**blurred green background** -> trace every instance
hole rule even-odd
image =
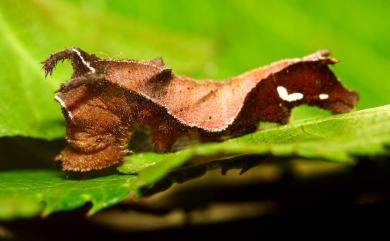
[[[48,138],[59,137],[63,135],[62,119],[59,107],[53,100],[53,91],[57,88],[59,83],[68,80],[70,76],[70,65],[61,65],[53,77],[45,79],[40,64],[51,52],[74,46],[96,53],[102,57],[148,59],[163,56],[167,65],[177,73],[203,79],[213,78],[223,79],[283,58],[302,56],[323,48],[329,49],[340,62],[333,68],[346,86],[359,92],[362,97],[358,109],[390,104],[390,0],[365,1],[340,1],[336,0],[320,1],[288,0],[280,1],[258,1],[246,0],[236,1],[208,0],[188,1],[183,0],[167,1],[156,0],[148,1],[135,0],[129,1],[101,0],[0,0],[0,136],[17,135]],[[321,113],[310,108],[302,108],[293,114],[295,118]]]

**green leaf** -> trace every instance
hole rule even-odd
[[[64,174],[58,171],[38,170],[24,170],[22,171],[16,171],[0,172],[0,219],[7,219],[19,217],[29,217],[41,214],[42,216],[46,216],[53,212],[75,209],[82,206],[88,202],[92,202],[92,207],[87,214],[91,215],[104,208],[110,206],[124,199],[136,191],[136,177],[131,175],[111,175],[84,180],[75,180],[67,179]]]
[[[385,146],[390,144],[390,105],[323,118],[308,120],[271,129],[260,131],[220,143],[199,144],[188,149],[174,153],[163,154],[151,153],[143,153],[131,155],[118,169],[121,173],[139,173],[139,178],[138,182],[142,185],[152,184],[164,176],[170,171],[192,158],[197,157],[213,157],[217,156],[221,158],[238,155],[261,154],[271,154],[277,156],[296,156],[313,159],[321,159],[336,162],[353,162],[355,156],[374,156],[387,154],[390,152]]]
[[[157,182],[168,173],[192,158],[197,157],[205,157],[215,161],[215,155],[224,158],[240,155],[259,154],[271,154],[277,156],[297,156],[314,159],[320,159],[337,162],[348,163],[353,162],[355,156],[376,156],[390,153],[386,146],[390,144],[390,105],[324,118],[319,118],[261,131],[219,143],[200,144],[178,152],[165,154],[149,153],[142,153],[131,155],[118,169],[124,173],[138,173],[138,176],[128,175],[112,175],[83,180],[72,180],[67,178],[64,173],[57,171],[33,170],[0,172],[0,219],[20,217],[29,217],[41,214],[45,216],[53,212],[73,209],[81,206],[88,202],[92,202],[92,207],[88,214],[93,214],[99,210],[119,202],[131,194],[139,195],[139,188]],[[228,163],[230,159],[219,161]]]

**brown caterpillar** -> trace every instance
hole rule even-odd
[[[335,59],[329,57],[329,52],[325,50],[300,58],[282,60],[221,82],[213,81],[195,81],[187,77],[175,75],[171,69],[167,68],[161,58],[147,61],[101,59],[80,49],[70,48],[53,54],[43,62],[46,76],[51,73],[59,60],[70,59],[74,71],[70,81],[60,87],[55,98],[60,104],[66,120],[68,146],[54,159],[62,161],[63,170],[79,172],[102,169],[117,164],[129,153],[127,146],[137,123],[150,126],[155,150],[161,152],[169,151],[179,136],[187,136],[204,141],[217,141],[226,136],[237,136],[256,131],[259,121],[270,121],[284,124],[288,122],[292,108],[302,104],[313,105],[337,113],[349,112],[358,102],[358,93],[345,89],[327,65],[336,63]]]

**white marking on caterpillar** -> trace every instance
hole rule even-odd
[[[96,71],[96,69],[91,66],[89,62],[88,62],[83,58],[81,54],[76,48],[72,48],[72,51],[76,53],[79,57],[83,64],[93,73],[97,72]]]
[[[321,100],[325,100],[329,98],[329,95],[324,93],[320,93],[322,94],[319,94],[319,99]]]
[[[69,117],[73,122],[74,118],[71,112],[71,111],[68,110],[65,103],[59,96],[55,95],[54,99],[59,102],[62,108],[65,109]]]
[[[291,102],[299,100],[303,98],[304,96],[303,94],[298,92],[296,93],[288,94],[288,92],[286,88],[282,86],[278,86],[277,89],[278,94],[281,99],[286,101]]]

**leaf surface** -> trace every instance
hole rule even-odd
[[[47,215],[53,212],[73,209],[81,206],[88,202],[92,202],[92,208],[88,214],[93,214],[99,210],[119,202],[132,193],[138,195],[140,187],[153,184],[174,170],[187,161],[196,157],[202,157],[204,162],[214,161],[216,156],[220,158],[234,157],[238,155],[267,154],[282,157],[296,156],[313,159],[317,159],[343,163],[352,163],[357,156],[368,156],[389,155],[390,135],[390,105],[324,118],[319,118],[279,127],[265,130],[220,143],[202,144],[174,153],[165,154],[149,153],[141,153],[132,155],[118,168],[120,172],[130,174],[138,173],[138,176],[128,175],[112,175],[83,180],[70,180],[62,173],[58,171],[38,170],[10,171],[4,171],[0,173],[0,219],[35,216],[40,214]],[[220,160],[222,166],[231,159]],[[240,167],[245,168],[245,162]]]
[[[28,217],[40,214],[46,216],[53,212],[69,210],[83,206],[86,202],[91,202],[92,207],[87,214],[93,214],[102,209],[123,200],[135,191],[136,177],[129,175],[111,175],[83,180],[73,180],[69,179],[62,173],[58,171],[40,170],[22,170],[20,171],[9,171],[0,173],[0,219],[5,219],[19,217]]]
[[[200,144],[178,152],[165,154],[147,153],[134,154],[128,157],[118,170],[123,173],[139,173],[139,182],[143,184],[151,184],[163,177],[170,171],[191,159],[197,157],[209,158],[209,160],[214,160],[216,156],[223,158],[239,155],[264,154],[271,154],[277,156],[297,156],[312,159],[320,159],[335,162],[352,163],[357,156],[375,156],[388,154],[390,150],[386,147],[390,144],[390,105],[375,108],[322,118],[318,118],[260,131],[220,143]]]

